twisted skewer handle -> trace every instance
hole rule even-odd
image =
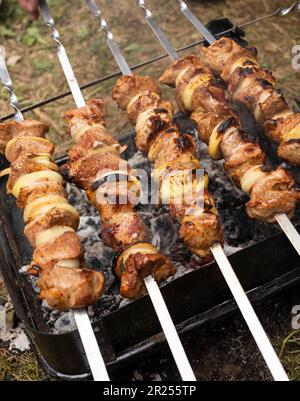
[[[91,13],[92,14],[97,17],[100,23],[100,28],[105,32],[106,42],[116,61],[121,71],[125,76],[131,74],[131,70],[117,44],[114,39],[113,33],[112,33],[106,20],[104,19],[100,10],[97,6],[94,0],[86,0],[86,3]]]
[[[290,7],[286,7],[286,8],[282,7],[278,8],[277,12],[276,10],[276,15],[279,16],[284,16],[288,14],[293,11],[298,10],[300,10],[300,1],[296,1],[298,2],[294,2]]]
[[[9,103],[11,106],[15,111],[14,119],[17,121],[23,121],[24,119],[21,111],[20,111],[18,99],[13,90],[12,82],[7,69],[5,59],[5,53],[4,48],[0,46],[0,78],[5,89],[8,91],[9,95]]]
[[[171,43],[161,29],[152,16],[152,12],[146,7],[145,2],[144,0],[137,0],[137,3],[140,8],[144,11],[144,17],[146,21],[152,30],[159,40],[169,56],[172,60],[176,60],[180,58],[178,54],[174,48]]]
[[[72,67],[70,63],[65,49],[60,39],[60,34],[56,27],[53,19],[47,4],[45,0],[39,0],[39,6],[42,17],[45,23],[51,30],[51,35],[53,39],[57,46],[57,54],[59,59],[68,83],[71,91],[76,102],[77,107],[82,107],[86,104],[80,88],[73,71]]]

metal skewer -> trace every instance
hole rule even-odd
[[[211,251],[220,269],[243,316],[257,344],[274,379],[280,381],[287,381],[289,380],[286,373],[283,368],[279,359],[253,308],[234,271],[220,243],[216,243],[211,247]],[[145,19],[173,61],[179,59],[179,56],[168,39],[162,31],[156,29],[157,25],[153,18],[150,10],[145,6],[145,2],[142,0],[138,0],[137,3],[143,9]]]
[[[274,217],[281,228],[288,238],[292,245],[295,249],[300,256],[300,236],[299,234],[285,213],[277,213]],[[201,34],[206,41],[210,44],[214,43],[217,40],[215,36],[211,34],[205,26],[190,10],[185,2],[181,0],[176,0],[179,2],[181,11],[184,15]],[[300,9],[300,2],[296,2],[289,7],[280,9],[280,15],[285,15],[294,10]]]
[[[83,310],[74,310],[73,313],[74,317],[80,336],[90,367],[93,377],[95,381],[106,381],[110,380],[107,372],[106,367],[99,349],[97,341],[95,337],[89,317],[86,311],[82,309]],[[24,121],[24,118],[19,108],[18,100],[13,90],[12,82],[8,72],[2,48],[0,46],[0,79],[4,87],[6,88],[10,95],[10,104],[15,110],[15,114],[14,119],[19,122]]]
[[[151,300],[161,325],[181,376],[184,381],[196,381],[196,379],[180,340],[166,305],[156,282],[152,276],[149,275],[143,279],[147,289]],[[60,40],[60,35],[56,28],[49,9],[45,0],[39,0],[40,11],[46,25],[50,27],[52,31],[52,36],[58,46],[57,51],[58,57],[66,77],[77,107],[81,107],[85,105],[85,101],[73,71],[65,50]],[[118,60],[118,64],[123,73],[127,74],[132,73],[114,40],[111,32],[107,31],[107,43],[113,54],[115,54]],[[101,29],[108,30],[107,26],[104,21]]]

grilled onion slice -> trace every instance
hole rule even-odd
[[[252,188],[256,181],[263,177],[266,173],[261,170],[262,165],[258,165],[253,167],[246,172],[242,177],[240,181],[241,187],[241,188],[244,192],[249,194],[250,193]]]
[[[59,171],[59,167],[49,159],[47,154],[46,154],[47,156],[37,156],[33,158],[37,163],[42,164],[46,167],[50,169],[51,170],[55,171]]]
[[[0,177],[2,177],[6,175],[9,175],[11,173],[11,169],[10,167],[5,169],[1,171],[0,172]]]
[[[288,141],[294,139],[299,139],[300,137],[300,125],[298,125],[295,127],[284,136],[284,141]]]
[[[38,247],[48,242],[50,242],[54,240],[58,237],[66,232],[70,232],[70,231],[75,233],[75,231],[72,227],[59,225],[56,225],[44,231],[38,233],[36,237],[36,247]]]
[[[79,259],[75,258],[69,258],[71,259],[66,259],[58,261],[56,264],[56,266],[66,268],[72,268],[70,269],[76,268],[80,268],[80,263]]]
[[[183,91],[182,98],[182,100],[186,109],[186,110],[191,111],[193,110],[192,105],[192,99],[194,91],[200,86],[211,79],[212,75],[211,74],[207,74],[201,73],[192,78],[186,85],[186,86]]]
[[[222,159],[222,154],[220,149],[221,141],[222,143],[223,133],[218,133],[218,128],[222,122],[215,127],[209,139],[208,152],[210,157],[214,160],[218,160]]]
[[[24,221],[26,222],[43,206],[60,203],[68,203],[67,199],[61,195],[55,194],[51,194],[41,197],[40,197],[27,204],[24,210],[24,215],[23,213]]]
[[[91,129],[95,129],[98,131],[100,131],[105,134],[107,131],[105,127],[101,124],[97,123],[90,125],[89,125],[85,123],[79,126],[74,126],[71,130],[71,135],[72,139],[76,144],[80,142],[80,139],[83,134],[87,131]]]
[[[45,214],[50,210],[53,208],[57,208],[59,209],[68,211],[72,213],[79,218],[79,215],[77,211],[74,207],[67,203],[61,202],[56,202],[52,203],[44,204],[37,205],[35,209],[32,212],[29,218],[30,219],[32,219],[41,214]]]
[[[130,255],[139,253],[142,254],[157,254],[157,250],[156,249],[152,244],[148,243],[138,243],[132,246],[131,246],[123,251],[118,257],[116,262],[115,271],[116,275],[120,278],[122,275],[124,271],[126,263],[127,260]]]
[[[37,182],[48,181],[53,181],[62,182],[63,180],[62,176],[58,173],[54,171],[50,170],[42,170],[44,171],[39,171],[27,174],[19,178],[14,185],[12,191],[13,195],[17,198],[18,198],[20,191],[23,187],[30,186],[35,183]]]

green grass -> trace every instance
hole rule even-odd
[[[4,348],[0,348],[0,381],[4,380],[29,381],[36,381],[47,380],[48,378],[41,369],[38,365],[37,361],[34,355],[30,352],[25,352],[21,354],[14,353]]]

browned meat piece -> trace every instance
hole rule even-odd
[[[137,148],[144,153],[148,153],[150,149],[151,144],[156,140],[156,138],[164,128],[168,129],[172,123],[172,113],[168,109],[162,108],[156,108],[146,111],[147,114],[144,118],[141,113],[136,128],[136,136],[135,140]]]
[[[174,110],[173,103],[160,99],[156,93],[147,91],[142,93],[144,94],[139,96],[127,107],[128,117],[130,122],[134,125],[141,126],[145,118],[148,117],[148,122],[152,127],[157,129],[159,123],[154,125],[155,121],[151,121],[151,115],[155,115],[156,118],[160,113],[164,113],[169,116],[169,120],[172,120]],[[149,117],[147,113],[151,113]],[[137,120],[139,116],[139,122]]]
[[[217,214],[204,212],[198,216],[186,216],[183,220],[180,229],[179,234],[181,239],[190,250],[194,253],[205,259],[209,258],[211,257],[210,248],[214,243],[219,242],[223,243],[223,231],[221,225],[220,220]]]
[[[168,258],[159,254],[154,246],[148,243],[137,243],[137,244],[121,253],[117,259],[116,268],[116,275],[121,279],[120,294],[123,296],[129,298],[135,298],[142,295],[146,292],[145,285],[142,279],[151,273],[158,283],[162,281],[175,273],[176,270]]]
[[[228,106],[229,97],[224,88],[222,84],[218,80],[212,79],[214,80],[207,81],[203,84],[195,87],[192,97],[192,110],[201,111],[201,110],[213,112],[217,115],[225,117],[234,113]]]
[[[260,113],[255,113],[255,116],[258,122],[262,122],[268,119],[272,119],[275,115],[282,112],[286,110],[288,110],[288,106],[282,94],[277,90],[273,90],[272,92],[263,102],[259,102],[257,106],[255,106],[259,108]]]
[[[12,138],[12,133],[10,129],[10,122],[5,122],[7,123],[0,123],[0,153],[3,154],[5,153],[5,149],[6,145]]]
[[[50,127],[48,123],[42,122],[40,121],[27,119],[21,122],[13,121],[8,122],[3,124],[8,124],[9,126],[9,130],[11,133],[13,138],[16,137],[33,137],[31,136],[38,137],[45,137],[45,135],[49,130]]]
[[[203,112],[198,109],[192,113],[191,118],[196,122],[197,126],[197,130],[200,138],[204,143],[208,144],[211,136],[215,128],[218,127],[217,131],[221,136],[229,129],[233,127],[240,128],[240,122],[235,113],[231,109],[227,108],[227,110],[223,109],[224,113],[220,114],[211,112]]]
[[[299,127],[299,133],[300,131],[300,113],[294,113],[287,116],[274,119],[269,119],[264,123],[264,127],[266,131],[267,136],[273,141],[277,143],[283,142],[289,139],[294,139],[293,137],[289,138],[287,136],[294,128]],[[298,139],[300,136],[298,134]]]
[[[187,68],[185,72],[184,69],[176,79],[176,89],[175,93],[179,109],[183,112],[188,112],[193,111],[196,105],[194,98],[195,89],[200,86],[205,85],[214,79],[213,75],[207,67],[195,67],[191,66]],[[199,98],[197,96],[197,101]]]
[[[13,162],[23,155],[31,155],[41,153],[47,153],[52,155],[54,151],[54,145],[47,140],[43,138],[35,137],[18,137],[13,139],[8,143],[5,151],[5,155],[8,160],[12,163]]]
[[[97,178],[101,178],[101,174],[107,173],[109,171],[113,171],[120,170],[120,166],[122,161],[119,157],[109,151],[104,153],[94,154],[85,156],[74,162],[65,165],[61,167],[61,172],[64,177],[68,176],[74,183],[84,189],[88,189],[97,179]],[[123,161],[122,166],[122,170],[124,170],[124,164],[126,170],[126,162]]]
[[[11,166],[11,172],[7,184],[7,189],[8,193],[11,193],[13,186],[18,179],[19,178],[27,174],[38,171],[49,170],[53,169],[57,172],[58,168],[55,164],[50,169],[50,164],[41,163],[37,160],[32,157],[32,155],[28,156],[24,154],[18,158]]]
[[[61,195],[66,197],[65,188],[64,189],[65,182],[47,181],[40,181],[29,186],[23,187],[20,191],[17,201],[17,206],[23,209],[27,203],[29,203],[38,198],[46,195],[53,194]]]
[[[49,124],[45,123],[34,120],[26,120],[22,122],[12,121],[5,122],[0,124],[0,153],[4,153],[6,145],[12,138],[21,136],[24,137],[30,136],[39,137],[44,137],[46,133],[47,133],[49,129]]]
[[[221,149],[225,160],[224,167],[233,180],[240,186],[241,180],[246,172],[252,167],[263,164],[265,161],[265,156],[258,144],[245,138],[242,130],[233,128],[225,133],[221,143]]]
[[[87,105],[89,106],[70,110],[65,113],[65,118],[68,123],[69,134],[71,135],[73,129],[78,128],[78,121],[84,121],[86,125],[99,124],[103,125],[105,128],[105,117],[104,119],[105,114],[104,105],[102,99],[92,99],[87,102]]]
[[[84,268],[65,268],[56,266],[49,269],[45,269],[41,274],[38,283],[41,290],[40,294],[40,298],[46,301],[50,307],[60,310],[75,308],[80,308],[92,304],[97,301],[104,291],[104,278],[103,273]]]
[[[121,279],[121,295],[128,297],[135,297],[140,295],[143,288],[144,290],[142,279],[137,272],[138,269],[147,275],[156,270],[155,277],[160,278],[165,278],[174,273],[175,269],[169,262],[168,268],[161,268],[165,264],[166,258],[160,255],[154,247],[150,248],[155,254],[139,255],[140,250],[135,248],[135,244],[147,240],[147,230],[139,216],[135,211],[131,196],[135,194],[141,190],[133,177],[128,163],[119,157],[121,149],[116,148],[120,145],[103,129],[104,121],[93,120],[91,116],[87,121],[85,116],[90,114],[90,101],[87,106],[77,110],[66,113],[70,133],[75,144],[69,155],[70,162],[62,168],[63,175],[73,179],[78,186],[85,189],[89,200],[95,205],[100,213],[102,225],[100,235],[104,243],[118,253],[130,252],[131,256],[135,261],[134,271],[124,275]],[[120,83],[119,89],[125,90],[125,98],[131,90],[135,95],[148,89],[149,101],[139,105],[143,107],[153,107],[153,99],[157,97],[155,91],[159,90],[157,85],[152,85],[149,80],[136,80],[131,78]],[[99,114],[104,115],[102,102],[94,102],[92,107],[99,108]],[[111,179],[115,174],[115,181],[104,180],[104,175],[111,172]],[[171,108],[168,104],[154,100],[155,107],[163,105]],[[128,182],[119,177],[127,175]],[[132,109],[133,114],[136,107],[135,104]]]
[[[300,138],[298,139],[291,139],[287,141],[281,143],[278,148],[278,155],[283,159],[288,161],[292,164],[296,165],[300,165]]]
[[[213,87],[212,82],[217,84],[212,73],[204,64],[201,60],[194,55],[191,55],[176,61],[163,73],[159,81],[173,87],[176,86],[176,99],[179,107],[182,112],[189,112],[199,107],[202,101],[206,101],[210,102],[212,98],[208,92],[209,86],[213,92]],[[216,85],[214,96],[218,97],[218,90]],[[198,91],[203,87],[202,91],[207,91],[204,95]],[[224,90],[221,94],[224,94]]]
[[[156,281],[159,283],[175,273],[176,270],[168,258],[159,254],[151,254],[147,255],[137,253],[133,255],[130,255],[126,263],[125,270],[121,277],[120,294],[127,298],[136,298],[147,292],[144,284],[143,278],[150,274],[152,274]]]
[[[52,241],[39,246],[35,249],[33,254],[32,265],[35,265],[42,269],[52,268],[53,267],[60,262],[67,259],[82,259],[83,253],[80,241],[78,237],[75,232],[66,232],[61,235],[57,237]]]
[[[232,63],[233,58],[239,57],[241,54],[241,47],[238,43],[231,39],[226,37],[223,37],[218,40],[208,47],[203,47],[202,52],[206,61],[212,70],[218,74],[221,74],[226,67],[230,59]],[[257,50],[253,47],[247,49],[248,54],[250,59],[256,59],[257,55]]]
[[[274,214],[279,213],[286,213],[290,218],[294,214],[294,210],[298,201],[300,200],[300,193],[294,189],[294,181],[291,175],[285,170],[281,166],[256,182],[253,187],[251,193],[251,200],[246,204],[248,216],[270,223],[275,222]]]
[[[126,76],[119,78],[113,89],[112,96],[117,103],[121,109],[125,110],[130,102],[137,96],[147,91],[155,93],[160,97],[160,89],[158,83],[149,77],[143,77],[135,74],[131,74]]]
[[[49,210],[42,215],[38,215],[25,226],[24,232],[26,237],[34,248],[36,245],[36,238],[37,234],[50,228],[56,225],[61,225],[71,227],[75,230],[77,230],[79,223],[79,216],[65,209],[62,209],[55,206]]]
[[[192,55],[176,61],[169,67],[161,77],[160,81],[169,85],[170,86],[176,86],[176,100],[181,110],[186,112],[193,111],[201,112],[214,111],[215,114],[227,116],[229,111],[228,104],[228,97],[220,80],[215,79],[212,73],[208,68],[204,66],[203,62],[194,55]]]
[[[80,143],[72,147],[68,153],[70,162],[76,161],[85,156],[88,150],[95,149],[97,146],[104,145],[108,146],[113,145],[119,145],[118,141],[105,132],[105,128],[99,130],[99,127],[95,128],[91,127],[86,130],[84,134],[80,138]]]
[[[160,82],[169,86],[174,87],[176,86],[176,81],[178,74],[182,73],[185,69],[192,67],[194,67],[203,68],[205,65],[199,58],[194,55],[190,55],[181,59],[177,60],[173,63],[167,68],[159,79],[159,83]]]
[[[120,252],[125,248],[129,246],[138,242],[145,241],[147,238],[147,232],[146,228],[143,223],[138,214],[134,212],[129,212],[125,213],[121,213],[114,215],[108,223],[102,225],[100,232],[100,236],[104,243],[108,246],[114,249],[115,252]]]
[[[252,51],[247,48],[241,47],[240,48],[240,49],[232,53],[232,54],[228,59],[224,68],[221,75],[222,79],[226,82],[228,82],[235,69],[239,67],[245,68],[249,68],[254,67],[258,65],[257,61],[257,57],[255,53],[255,56]]]
[[[153,143],[153,148],[155,145],[156,152],[151,149],[153,157],[155,161],[155,168],[160,168],[161,165],[167,164],[173,161],[178,161],[178,166],[180,166],[180,163],[183,157],[191,159],[195,158],[196,150],[196,145],[194,140],[191,135],[187,134],[181,134],[176,130],[169,130],[165,131],[162,131]]]
[[[268,96],[273,90],[273,85],[275,84],[275,80],[270,72],[266,70],[260,68],[254,67],[240,68],[239,66],[231,76],[228,86],[228,91],[232,96],[235,101],[238,101],[246,105],[246,106],[250,111],[254,112],[257,104],[261,102],[262,96]]]

